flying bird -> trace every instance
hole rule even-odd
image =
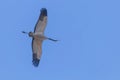
[[[46,8],[42,8],[40,12],[41,12],[37,22],[34,29],[34,32],[30,32],[28,33],[24,31],[21,32],[28,34],[30,38],[31,36],[32,38],[32,54],[33,52],[32,58],[32,62],[35,67],[38,67],[41,57],[42,53],[42,42],[45,40],[50,40],[55,42],[59,40],[51,39],[53,38],[49,38],[45,36],[44,35],[44,31],[46,27],[47,23],[48,16],[47,15],[47,9]]]

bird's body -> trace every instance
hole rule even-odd
[[[41,11],[39,18],[35,26],[34,32],[30,32],[28,33],[23,31],[23,33],[26,33],[30,36],[28,37],[32,37],[32,49],[33,55],[32,62],[35,67],[37,67],[39,64],[40,58],[41,60],[42,50],[42,42],[47,39],[49,40],[56,41],[58,41],[50,38],[45,37],[44,35],[44,31],[47,24],[47,9],[46,8],[42,8]]]
[[[43,40],[47,39],[48,38],[43,35],[42,34],[29,32],[29,36],[40,41]]]

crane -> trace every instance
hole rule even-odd
[[[33,56],[32,54],[33,59],[32,57],[32,62],[35,67],[38,67],[41,57],[42,53],[42,42],[45,40],[50,40],[55,42],[59,40],[51,39],[53,38],[49,38],[45,36],[44,35],[44,31],[46,27],[47,23],[47,17],[48,19],[47,13],[47,9],[46,8],[42,8],[41,11],[40,15],[34,29],[34,32],[28,32],[30,33],[23,31],[21,32],[30,35],[28,36],[32,38],[32,50]]]

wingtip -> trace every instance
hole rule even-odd
[[[46,16],[47,16],[47,9],[46,8],[42,8],[41,11],[41,15]]]
[[[38,67],[39,63],[40,60],[38,59],[33,59],[33,61],[32,62],[35,67]]]
[[[34,66],[34,67],[38,67],[40,60],[41,59],[37,58],[37,54],[33,53],[33,57],[32,62]]]
[[[41,11],[47,11],[47,9],[45,8],[41,8]]]

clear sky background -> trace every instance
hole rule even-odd
[[[120,0],[1,0],[0,3],[0,80],[120,80]],[[29,35],[22,34],[21,31],[33,31],[35,25],[40,13],[40,9],[44,7],[48,9],[48,23],[45,31],[45,35],[52,38],[60,40],[59,42],[55,43],[47,40],[43,42],[43,52],[41,60],[38,68],[35,68],[32,64],[32,56],[31,41],[32,39],[27,36]]]

